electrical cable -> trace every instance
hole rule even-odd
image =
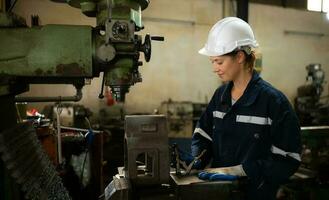
[[[89,152],[89,145],[92,145],[90,144],[89,143],[89,139],[87,139],[87,145],[85,153],[85,155],[83,163],[81,170],[81,172],[80,179],[82,183],[83,178],[84,170],[86,162],[87,157]],[[92,129],[90,121],[86,116],[85,119],[88,125],[90,131],[85,134],[85,137],[94,137],[92,136],[88,136],[88,134],[93,134],[92,130],[91,132]]]

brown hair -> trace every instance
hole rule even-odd
[[[231,52],[224,55],[232,57],[234,59],[235,59],[238,52],[241,51],[244,53],[245,57],[245,66],[248,70],[253,71],[256,58],[254,50],[253,52],[252,50],[250,54],[248,54],[243,50],[235,50]]]

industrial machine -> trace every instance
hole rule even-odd
[[[59,104],[51,105],[46,105],[43,109],[42,113],[46,116],[45,117],[53,121],[56,121],[57,114],[59,107],[60,109],[61,126],[73,127],[82,128],[87,128],[88,130],[89,126],[88,122],[85,118],[89,119],[92,115],[93,114],[90,109],[85,107],[85,106],[79,104],[67,103],[63,103]]]
[[[157,37],[146,35],[143,43],[141,36],[134,33],[144,28],[141,19],[141,12],[149,6],[149,0],[51,0],[60,3],[66,3],[70,6],[81,9],[82,13],[90,17],[96,17],[96,27],[72,25],[51,25],[39,26],[37,18],[33,18],[31,27],[27,27],[25,20],[10,11],[17,1],[0,1],[0,42],[1,46],[0,55],[0,108],[1,112],[0,137],[0,153],[2,157],[0,161],[0,199],[22,199],[19,188],[23,190],[26,198],[41,199],[69,199],[69,195],[58,180],[55,170],[51,165],[48,158],[43,154],[39,144],[33,136],[34,132],[30,125],[26,124],[22,125],[17,123],[15,102],[48,102],[79,101],[82,97],[82,87],[89,82],[91,78],[100,76],[103,71],[103,79],[99,98],[103,96],[103,85],[110,86],[115,99],[119,102],[123,102],[130,86],[142,80],[138,68],[143,63],[139,60],[140,52],[144,53],[145,60],[149,62],[151,55],[151,40],[158,40],[163,41],[163,37]],[[15,96],[28,90],[30,84],[73,84],[76,89],[76,95],[61,97],[27,97]],[[29,152],[24,152],[24,148],[28,148]],[[34,163],[29,169],[28,164]],[[29,185],[33,185],[32,189],[28,188]],[[26,142],[31,141],[32,145]]]
[[[186,102],[179,102],[169,99],[168,101],[162,102],[159,108],[158,112],[167,116],[169,129],[169,137],[178,138],[186,138],[190,139],[193,131],[193,104],[194,103],[185,101]]]
[[[187,101],[175,101],[171,99],[167,99],[169,100],[162,102],[157,112],[166,116],[168,121],[168,128],[169,130],[168,135],[170,144],[176,144],[182,149],[187,152],[190,152],[192,134],[197,123],[201,115],[207,107],[207,103],[198,103]]]
[[[300,122],[302,126],[321,125],[329,125],[329,106],[328,97],[322,96],[323,89],[323,85],[325,82],[325,76],[324,72],[321,67],[321,64],[311,64],[306,66],[307,74],[306,81],[308,82],[304,85],[299,87],[297,91],[297,96],[295,100],[295,111],[299,118]]]
[[[197,122],[202,114],[206,109],[207,103],[197,103],[189,101],[173,101],[171,98],[166,101],[162,102],[158,110],[159,113],[164,115],[167,117],[169,129],[169,134],[167,135],[171,138],[186,138],[190,139]]]
[[[103,83],[111,87],[113,94],[117,101],[124,101],[125,95],[129,90],[130,86],[141,81],[141,77],[138,71],[138,67],[143,64],[139,60],[139,52],[144,52],[146,62],[150,61],[151,51],[151,40],[163,40],[163,37],[154,37],[147,34],[143,44],[141,36],[135,34],[135,32],[143,29],[141,18],[141,11],[147,7],[150,1],[145,0],[131,1],[125,0],[111,1],[105,0],[101,1],[97,0],[73,0],[69,1],[63,0],[53,0],[57,2],[65,2],[74,7],[80,8],[85,15],[97,18],[97,27],[70,25],[55,25],[35,26],[28,28],[11,13],[2,12],[1,17],[2,21],[0,34],[1,38],[0,43],[7,48],[2,49],[0,59],[2,79],[2,95],[14,93],[17,94],[27,90],[28,84],[39,83],[58,83],[73,84],[77,90],[76,101],[81,95],[81,89],[88,78],[98,77],[100,72],[104,72]],[[16,101],[28,101],[32,99],[25,99],[17,98]],[[35,99],[34,97],[33,101],[41,100],[45,101],[48,99]],[[62,97],[62,101],[67,99]]]
[[[302,141],[303,146],[302,153],[302,160],[301,165],[298,171],[290,178],[290,182],[284,186],[282,188],[279,196],[281,200],[320,200],[329,198],[329,176],[327,171],[329,166],[329,126],[312,126],[308,127],[301,127]]]

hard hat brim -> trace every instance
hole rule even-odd
[[[228,50],[224,52],[212,52],[207,50],[206,47],[204,47],[198,51],[199,54],[207,56],[219,56],[229,53],[233,51],[237,48],[237,46],[233,46],[230,48],[225,50]],[[256,40],[254,41],[250,44],[246,45],[252,48],[257,48],[259,46]],[[243,46],[242,44],[241,46]]]
[[[207,56],[220,56],[224,54],[212,52],[207,51],[205,47],[204,47],[198,51],[199,54]]]
[[[202,55],[206,55],[207,56],[208,55],[206,49],[204,47],[202,48],[197,52]]]

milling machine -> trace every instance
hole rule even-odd
[[[299,119],[302,126],[327,125],[329,125],[329,109],[328,96],[323,96],[322,94],[324,89],[323,86],[325,82],[325,74],[321,67],[321,64],[310,64],[306,66],[307,74],[306,81],[307,79],[307,84],[298,87],[297,92],[297,96],[295,100],[295,107],[296,113]]]
[[[91,78],[99,76],[103,72],[102,88],[99,96],[102,97],[103,85],[110,86],[116,100],[122,102],[131,85],[141,81],[141,76],[137,68],[143,64],[139,60],[140,52],[144,53],[146,62],[150,61],[151,53],[151,40],[163,41],[163,37],[146,35],[143,44],[141,36],[134,33],[144,28],[141,19],[141,12],[149,6],[149,0],[52,0],[53,2],[66,3],[73,7],[81,9],[82,13],[89,17],[96,17],[96,27],[77,25],[49,25],[39,26],[36,20],[32,20],[32,27],[27,27],[24,19],[10,12],[16,1],[0,1],[0,42],[1,46],[0,53],[0,108],[1,112],[0,137],[0,151],[2,159],[0,163],[0,199],[20,199],[16,183],[17,182],[25,193],[25,198],[47,199],[65,199],[69,198],[63,188],[63,195],[55,189],[62,188],[62,183],[52,184],[52,180],[57,180],[55,171],[44,154],[39,152],[41,148],[36,139],[30,126],[17,123],[15,102],[46,102],[79,101],[82,97],[82,88]],[[29,90],[29,84],[73,84],[76,89],[76,95],[63,97],[21,97],[15,96]],[[47,170],[34,170],[41,169],[47,168]]]

